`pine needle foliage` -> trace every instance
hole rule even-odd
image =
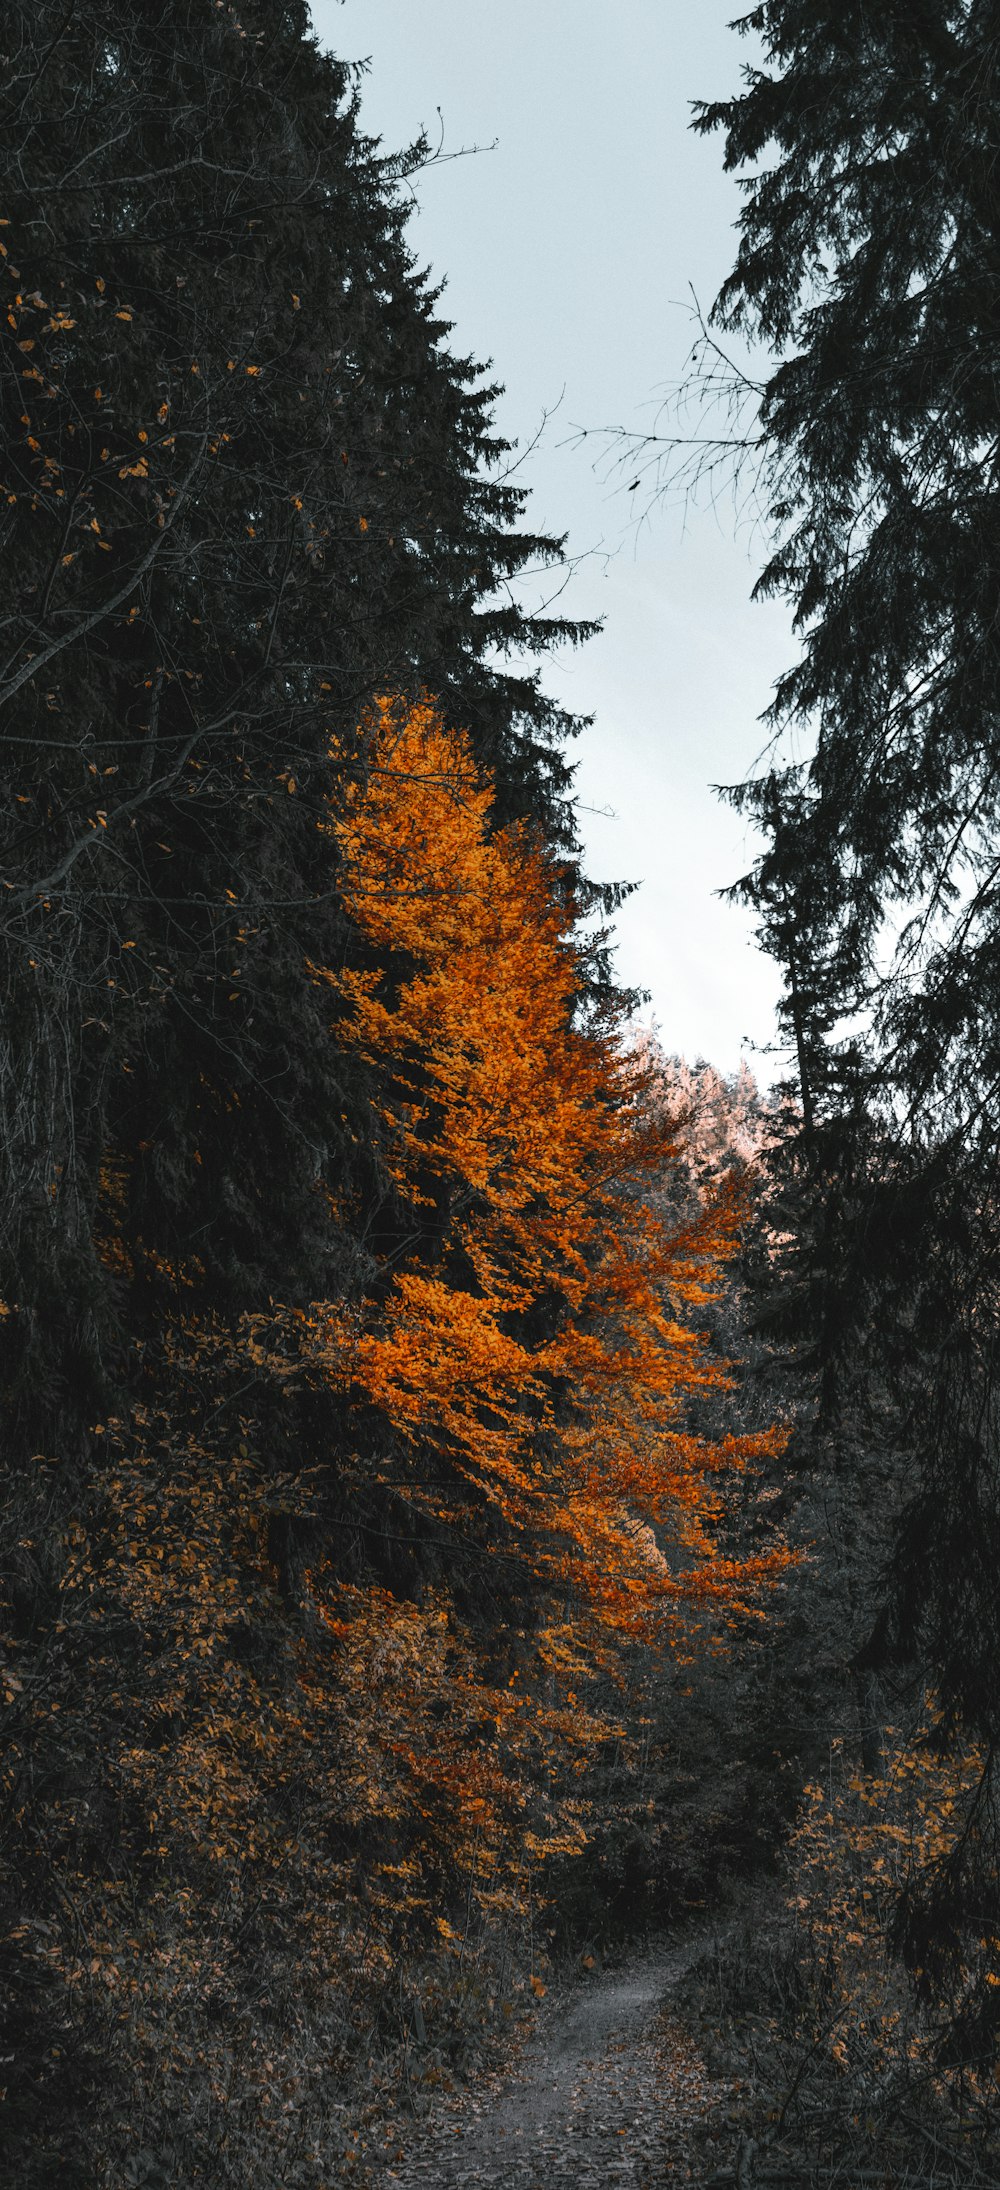
[[[769,0],[743,19],[764,48],[735,98],[701,108],[696,127],[724,131],[726,166],[741,174],[745,198],[737,260],[715,306],[715,326],[763,340],[776,358],[753,402],[751,435],[775,542],[757,590],[791,603],[801,649],[770,710],[775,741],[761,774],[733,795],[764,831],[765,852],[742,888],[785,975],[784,1025],[796,1055],[804,1126],[785,1173],[800,1219],[796,1278],[802,1323],[817,1350],[826,1420],[853,1409],[912,1455],[913,1486],[865,1661],[874,1670],[914,1663],[934,1690],[942,1730],[963,1722],[987,1759],[963,1847],[910,1895],[912,1959],[927,1968],[934,1932],[960,1967],[964,1928],[996,1923],[995,1895],[975,1848],[996,1833],[998,1586],[997,1307],[1000,1300],[998,895],[1000,486],[995,395],[1000,344],[999,22],[991,0],[832,5]]]
[[[304,939],[335,959],[340,911],[316,816],[358,763],[350,736],[374,689],[429,684],[468,726],[509,814],[530,814],[571,852],[563,716],[509,660],[582,632],[511,607],[503,589],[527,564],[556,558],[559,544],[517,528],[524,496],[504,475],[508,451],[490,423],[494,388],[449,346],[438,299],[405,243],[404,168],[362,134],[350,70],[317,49],[301,6],[216,7],[203,0],[147,11],[96,4],[11,9],[5,22],[3,490],[0,548],[8,574],[2,672],[5,1059],[0,1066],[0,1117],[12,1203],[4,1220],[5,1287],[32,1311],[52,1286],[57,1234],[61,1293],[76,1292],[76,1331],[31,1354],[24,1383],[100,1375],[100,1274],[86,1256],[102,1118],[150,1144],[144,1220],[179,1238],[211,1199],[212,1266],[222,1291],[258,1285],[261,1240],[302,1271],[310,1207],[267,1188],[293,1168],[303,1136],[318,1158],[330,1128],[311,1074],[313,996],[302,972]],[[221,1092],[238,1051],[237,1102]]]

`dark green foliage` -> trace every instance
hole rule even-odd
[[[893,1045],[892,1073],[938,1126],[970,1119],[996,1076],[987,1027],[995,1022],[992,960],[1000,654],[994,614],[1000,543],[995,397],[1000,335],[1000,212],[995,173],[1000,138],[995,7],[767,5],[747,19],[763,35],[773,70],[755,71],[739,100],[702,111],[700,128],[725,127],[728,166],[765,163],[748,187],[739,257],[715,307],[718,323],[757,334],[786,354],[767,382],[759,418],[778,544],[757,589],[791,599],[802,639],[801,658],[779,685],[772,719],[813,725],[816,751],[807,763],[769,773],[745,794],[771,845],[753,885],[810,1049],[844,1017],[874,1007],[881,1046]],[[792,997],[797,974],[809,993]]]
[[[405,176],[426,149],[387,159],[360,131],[353,70],[319,52],[299,0],[177,0],[142,8],[118,0],[15,2],[3,10],[0,374],[0,816],[0,1352],[5,1474],[3,1585],[10,1737],[3,1779],[4,2079],[20,2137],[47,2111],[49,2144],[16,2162],[43,2183],[75,2147],[68,2117],[83,2104],[104,2039],[58,1978],[83,1921],[68,1881],[108,1866],[144,1891],[135,1822],[116,1803],[117,1754],[147,1736],[117,1708],[120,1681],[158,1709],[146,1662],[182,1645],[111,1610],[74,1628],[63,1615],[79,1516],[99,1533],[104,1421],[139,1421],[165,1382],[163,1307],[178,1285],[222,1338],[248,1306],[354,1296],[367,1280],[369,1229],[388,1194],[364,1070],[341,1056],[308,961],[338,968],[348,946],[331,836],[320,828],[346,777],[367,767],[363,713],[379,691],[432,692],[497,780],[500,817],[525,816],[576,875],[565,738],[574,728],[519,660],[585,631],[511,606],[507,582],[561,550],[525,530],[480,368],[450,350],[439,298],[407,249]],[[330,1403],[292,1406],[237,1355],[238,1369],[191,1396],[193,1435],[239,1436],[241,1405],[254,1412],[269,1475],[324,1465],[333,1521],[344,1531]],[[293,1602],[309,1496],[287,1489],[266,1546],[279,1589]],[[288,1679],[289,1634],[271,1614],[218,1650],[245,1650],[269,1695]],[[392,1562],[383,1496],[377,1530],[356,1510],[343,1564]],[[331,1224],[326,1188],[349,1193],[352,1223]],[[108,1229],[138,1251],[117,1267]]]
[[[47,1249],[32,1287],[39,1210],[55,1201],[63,1254],[86,1253],[95,1148],[108,1137],[150,1144],[136,1220],[170,1253],[199,1208],[218,1284],[227,1298],[257,1285],[264,1240],[272,1285],[293,1268],[305,1287],[329,1288],[329,1272],[309,1267],[309,1193],[351,1099],[311,1073],[321,1018],[303,970],[304,954],[337,963],[339,918],[328,847],[314,825],[336,783],[329,746],[349,740],[376,690],[432,688],[498,776],[506,809],[533,815],[553,841],[572,846],[559,712],[501,657],[579,633],[497,602],[505,580],[558,545],[515,531],[523,496],[506,481],[479,371],[444,347],[447,329],[405,243],[400,168],[360,135],[348,71],[308,40],[304,8],[181,0],[169,9],[18,7],[6,12],[4,473],[5,665],[0,675],[5,811],[3,942],[9,1050],[2,1083],[4,1153],[18,1212],[1,1290],[24,1303],[47,1282]]]
[[[790,601],[802,647],[770,710],[776,743],[765,772],[733,796],[764,830],[764,855],[741,889],[760,914],[762,939],[785,970],[784,1021],[801,1084],[802,1133],[781,1158],[786,1195],[798,1214],[786,1306],[815,1351],[825,1420],[861,1419],[911,1455],[911,1486],[881,1604],[858,1668],[895,1677],[907,1661],[936,1687],[947,1714],[993,1746],[998,1739],[998,1444],[1000,913],[1000,442],[996,431],[1000,335],[1000,16],[994,2],[773,0],[745,18],[765,48],[736,99],[701,109],[696,127],[725,131],[727,165],[748,174],[737,262],[715,305],[715,325],[761,338],[777,353],[749,436],[759,457],[776,542],[757,589]],[[915,1882],[907,1928],[916,1961],[929,1962],[917,1902],[981,1928],[996,1900],[971,1852],[994,1832],[978,1818],[948,1880]]]

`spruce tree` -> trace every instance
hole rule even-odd
[[[561,549],[530,532],[491,416],[496,389],[450,342],[440,298],[408,249],[404,179],[426,148],[389,158],[362,132],[353,71],[317,48],[301,0],[173,0],[147,9],[123,0],[13,2],[3,13],[2,227],[0,799],[0,1371],[4,1428],[3,1611],[12,1719],[3,1777],[2,1886],[9,2098],[27,2135],[49,2118],[37,2180],[51,2181],[76,2093],[59,1972],[34,1950],[72,1925],[61,1880],[132,1862],[129,1820],[101,1762],[156,1719],[152,1632],[127,1619],[89,1628],[62,1617],[75,1544],[91,1530],[98,1567],[115,1557],[99,1482],[112,1436],[161,1438],[149,1496],[197,1538],[200,1423],[221,1422],[239,1471],[240,1393],[262,1381],[225,1346],[249,1307],[357,1297],[367,1281],[387,1182],[369,1076],[330,1036],[330,1007],[309,966],[342,966],[349,944],[329,817],[370,763],[362,721],[379,693],[433,694],[496,783],[498,818],[523,821],[579,889],[564,737],[574,726],[542,692],[530,657],[583,629],[512,606],[507,582]],[[305,1425],[264,1394],[262,1441],[273,1473],[337,1452],[330,1407]],[[168,1360],[164,1325],[180,1284],[219,1346],[183,1374]],[[247,1613],[244,1646],[279,1691],[290,1645],[265,1591]],[[303,1550],[291,1492],[265,1523],[276,1588],[290,1598]]]
[[[560,547],[518,528],[523,496],[507,479],[482,372],[450,349],[438,299],[406,246],[405,159],[387,158],[362,134],[350,70],[315,46],[302,5],[253,0],[243,9],[187,0],[153,11],[94,0],[79,8],[13,7],[6,16],[4,485],[5,653],[0,682],[5,825],[3,939],[6,1028],[0,1102],[8,1196],[2,1293],[24,1307],[10,1345],[28,1344],[29,1382],[100,1375],[100,1279],[88,1251],[97,1151],[108,1134],[146,1146],[137,1216],[169,1254],[200,1211],[218,1284],[237,1297],[258,1283],[262,1256],[320,1290],[331,1273],[309,1269],[309,1184],[335,1130],[336,1100],[311,1077],[316,1007],[302,972],[304,953],[336,958],[339,911],[315,822],[365,707],[379,690],[432,691],[496,775],[505,812],[527,816],[572,859],[563,716],[510,657],[580,633],[508,605],[506,580]],[[72,1293],[77,1311],[43,1341],[38,1326]]]
[[[757,589],[792,604],[801,652],[776,689],[768,765],[735,796],[764,832],[764,854],[742,887],[785,974],[785,1027],[796,1054],[804,1123],[794,1164],[806,1195],[807,1273],[828,1409],[860,1397],[884,1428],[886,1403],[911,1460],[911,1496],[901,1519],[885,1603],[866,1656],[872,1668],[912,1663],[992,1755],[1000,1730],[995,1672],[1000,1640],[1000,1450],[998,1435],[1000,944],[997,843],[1000,836],[1000,460],[996,399],[1000,336],[1000,15],[993,0],[767,0],[743,20],[764,46],[737,97],[701,108],[696,127],[725,132],[726,164],[745,178],[738,258],[715,306],[715,327],[761,339],[776,356],[747,432],[759,461],[775,542]],[[932,1948],[959,1951],[964,1920],[994,1906],[991,1770],[949,1876],[916,1884],[908,1917],[915,1960],[927,1971]],[[970,2045],[981,2046],[992,1997],[979,1986],[963,2009]]]

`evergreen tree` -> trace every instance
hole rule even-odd
[[[332,1129],[328,1090],[309,1084],[313,1003],[301,971],[304,946],[336,956],[337,906],[315,824],[348,733],[377,689],[433,690],[494,772],[505,811],[535,818],[549,840],[572,849],[560,712],[502,657],[580,634],[564,622],[536,620],[505,601],[506,580],[559,545],[516,529],[524,496],[507,481],[479,369],[450,352],[436,298],[405,245],[404,160],[386,160],[361,133],[348,70],[310,41],[305,8],[255,0],[243,11],[192,0],[152,12],[96,0],[83,7],[9,10],[4,204],[3,553],[7,567],[3,711],[6,1049],[0,1094],[10,1209],[2,1291],[26,1304],[45,1289],[54,1230],[66,1255],[85,1256],[102,1119],[151,1147],[142,1220],[176,1236],[211,1193],[219,1280],[236,1287],[283,1243],[303,1278],[308,1211],[287,1180],[308,1180]]]
[[[916,1486],[899,1531],[889,1597],[866,1656],[872,1666],[913,1658],[985,1745],[986,1772],[954,1863],[914,1885],[910,1911],[915,1958],[927,1968],[929,1935],[958,1952],[964,1915],[994,1906],[991,1758],[1000,1730],[995,1671],[1000,1642],[1000,1450],[998,1440],[1000,941],[997,845],[1000,832],[1000,458],[995,404],[1000,338],[1000,15],[993,0],[767,0],[743,20],[765,48],[736,98],[701,108],[696,127],[725,132],[727,167],[749,173],[737,260],[715,306],[715,325],[763,340],[777,355],[748,435],[760,457],[776,542],[757,589],[791,602],[802,647],[770,710],[773,729],[800,733],[736,798],[764,830],[765,852],[743,888],[786,975],[785,1024],[798,1056],[804,1129],[794,1161],[806,1186],[811,1317],[825,1361],[827,1409],[861,1380],[870,1406],[892,1398],[897,1428],[917,1459]],[[990,1996],[980,1985],[962,2012],[980,2049]]]
[[[336,1042],[309,964],[343,965],[349,925],[328,818],[365,779],[371,755],[359,723],[379,692],[433,692],[497,787],[497,819],[526,824],[559,859],[564,898],[578,888],[562,715],[519,661],[584,629],[512,606],[508,582],[561,547],[526,530],[481,370],[450,348],[439,299],[407,248],[405,178],[427,149],[388,159],[361,131],[353,71],[316,47],[301,0],[182,0],[146,9],[118,0],[15,2],[4,11],[0,561],[4,572],[0,677],[0,1152],[0,1368],[4,1425],[3,1608],[16,1738],[7,1752],[3,1851],[15,2103],[29,2105],[38,2067],[74,2099],[53,1970],[42,1969],[31,1925],[65,1926],[70,1877],[91,1881],[132,1800],[98,1779],[97,1752],[120,1742],[116,1683],[143,1697],[131,1738],[159,1708],[146,1685],[154,1631],[121,1609],[108,1618],[109,1655],[64,1614],[77,1529],[114,1565],[106,1493],[108,1438],[117,1422],[134,1451],[161,1405],[147,1487],[153,1508],[187,1513],[195,1565],[208,1456],[177,1475],[177,1395],[237,1440],[239,1382],[262,1385],[268,1467],[278,1473],[294,1442],[266,1375],[225,1349],[245,1310],[356,1297],[368,1281],[386,1174],[368,1068]],[[167,1329],[179,1289],[215,1335],[221,1382],[179,1370]],[[303,1533],[278,1499],[260,1522],[280,1589],[290,1596]],[[246,1631],[278,1680],[290,1642],[265,1612]],[[297,1466],[331,1433],[328,1416],[298,1440]],[[337,1221],[338,1191],[360,1216]]]

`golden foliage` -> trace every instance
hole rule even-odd
[[[345,1052],[369,1105],[356,1104],[357,1173],[313,1182],[320,1221],[364,1251],[367,1280],[352,1300],[255,1304],[237,1318],[213,1310],[205,1264],[144,1239],[132,1213],[132,1152],[106,1151],[98,1248],[144,1327],[140,1403],[93,1425],[95,1474],[66,1542],[58,1648],[73,1688],[11,1696],[34,1730],[59,1715],[60,1738],[101,1758],[43,1826],[80,1850],[63,1881],[88,1944],[60,1949],[70,2022],[104,2003],[108,2031],[123,2026],[137,2066],[165,2060],[164,2031],[214,2106],[224,2060],[204,2021],[242,2030],[245,2103],[265,2107],[277,2042],[247,1988],[254,1942],[272,1971],[268,1998],[287,2026],[284,2076],[312,2042],[335,2055],[349,1994],[376,2015],[388,1982],[419,1952],[463,1970],[470,1937],[528,1924],[541,1867],[586,1845],[588,1762],[612,1734],[615,1687],[639,1646],[671,1643],[689,1606],[715,1601],[724,1624],[783,1566],[781,1549],[738,1566],[718,1551],[715,1528],[723,1474],[776,1447],[777,1433],[711,1442],[691,1426],[690,1407],[726,1385],[727,1370],[691,1323],[713,1298],[741,1221],[738,1194],[725,1190],[680,1227],[656,1215],[652,1190],[673,1148],[613,1014],[587,1019],[575,911],[561,873],[524,828],[493,828],[491,787],[435,708],[382,702],[364,727],[365,777],[319,817],[352,926],[350,962],[311,970],[328,1012],[332,1089]],[[89,1811],[119,1819],[112,1872],[92,1860]]]
[[[447,730],[430,702],[409,708],[383,700],[368,725],[369,770],[333,830],[345,866],[344,895],[368,949],[362,963],[336,974],[315,968],[346,1009],[338,1030],[378,1074],[388,1172],[413,1216],[411,1239],[393,1253],[380,1306],[354,1333],[349,1352],[352,1380],[393,1426],[398,1485],[411,1503],[426,1503],[419,1480],[428,1440],[447,1455],[457,1481],[530,1546],[537,1569],[562,1588],[570,1585],[613,1634],[641,1633],[692,1594],[734,1600],[777,1568],[779,1557],[736,1572],[714,1549],[715,1474],[775,1448],[776,1433],[708,1445],[685,1425],[692,1396],[726,1383],[726,1369],[678,1315],[713,1299],[740,1223],[739,1196],[725,1190],[683,1228],[668,1228],[643,1196],[675,1152],[671,1129],[650,1112],[644,1067],[626,1050],[613,1017],[587,1026],[577,1011],[583,972],[562,877],[523,828],[490,829],[491,790],[475,770],[467,738]]]

